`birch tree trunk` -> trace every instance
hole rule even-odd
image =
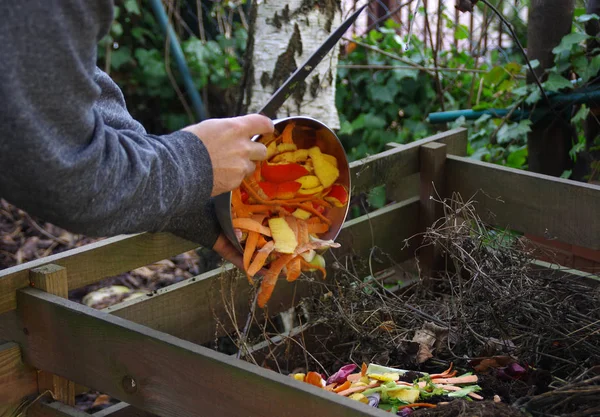
[[[290,75],[300,66],[341,23],[341,8],[339,0],[263,0],[259,3],[255,0],[251,16],[246,62],[246,74],[243,82],[242,113],[257,112]],[[319,120],[333,129],[338,129],[340,124],[335,102],[335,85],[339,48],[335,46],[331,51],[302,83],[296,87],[296,92],[283,104],[276,117],[299,116],[308,116]]]

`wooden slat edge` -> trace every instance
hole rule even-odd
[[[420,169],[419,152],[420,147],[431,142],[438,142],[446,144],[448,153],[455,155],[465,155],[467,150],[467,129],[459,128],[444,132],[398,147],[387,150],[351,163],[350,167],[352,174],[352,194],[366,192],[379,185],[386,184],[387,188],[393,189],[399,181],[405,177],[418,173]]]
[[[141,409],[166,417],[174,416],[181,417],[196,416],[201,409],[205,415],[261,417],[283,413],[289,417],[312,415],[325,415],[332,417],[385,416],[384,412],[327,392],[323,390],[216,352],[177,338],[32,288],[18,292],[18,311],[28,332],[23,348],[26,360],[31,365],[95,388]],[[61,345],[60,351],[47,347]],[[132,378],[135,384],[128,383]]]
[[[600,204],[600,186],[593,185],[505,167],[466,158],[448,155],[447,164],[447,193],[458,192],[465,201],[475,196],[476,208],[484,220],[501,227],[541,236],[549,236],[563,242],[593,249],[600,249],[600,215],[598,211]]]
[[[159,290],[155,293],[112,306],[103,311],[199,344],[211,341],[215,336],[233,328],[232,321],[228,314],[233,304],[238,325],[244,322],[250,309],[252,292],[245,276],[229,264],[227,267],[217,269]],[[390,253],[396,262],[401,262],[414,256],[415,245],[401,251],[403,240],[408,239],[419,232],[417,219],[419,214],[419,199],[416,197],[411,199],[385,207],[373,213],[346,222],[337,240],[343,246],[327,254],[328,275],[333,276],[337,272],[333,268],[334,258],[340,259],[347,255],[355,255],[367,259],[373,243],[381,249]],[[308,292],[308,281],[301,278],[293,283],[287,283],[284,277],[278,281],[268,306],[268,313],[272,316],[293,306],[293,301],[297,301]],[[373,263],[374,272],[389,265]],[[357,265],[359,272],[366,272],[366,266]],[[223,294],[227,304],[222,303]],[[371,229],[374,233],[371,240]]]
[[[167,233],[145,233],[136,235],[118,236],[100,241],[58,254],[9,268],[0,271],[0,314],[16,308],[15,290],[29,286],[29,270],[52,263],[68,269],[69,289],[77,288],[97,281],[103,278],[112,276],[171,257],[195,248],[196,244]]]

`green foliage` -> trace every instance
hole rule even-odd
[[[177,67],[170,53],[162,30],[149,7],[142,9],[137,0],[122,0],[115,2],[115,17],[109,34],[98,43],[98,66],[110,75],[119,84],[126,98],[129,111],[150,131],[157,134],[171,132],[195,121],[195,116],[188,111],[182,101],[189,102]],[[223,98],[235,96],[242,74],[241,58],[245,49],[247,34],[241,25],[234,21],[229,36],[219,33],[213,33],[213,39],[201,41],[197,32],[189,32],[190,24],[184,31],[182,21],[175,20],[175,25],[182,49],[197,89],[204,92],[205,104],[213,117],[230,116],[222,112],[224,108],[231,109],[233,105],[223,105]],[[210,7],[236,7],[232,1],[227,4],[216,4]],[[191,5],[182,3],[181,10]]]

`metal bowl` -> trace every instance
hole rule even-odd
[[[337,158],[340,175],[336,182],[345,186],[349,194],[351,189],[349,164],[343,147],[339,139],[333,131],[320,121],[309,117],[298,116],[279,119],[274,121],[275,130],[281,133],[288,123],[295,122],[294,135],[294,142],[301,148],[309,148],[318,144],[323,153],[329,154]],[[236,237],[232,223],[231,192],[215,196],[215,205],[216,213],[222,229],[227,237],[238,250],[243,254],[243,249]],[[328,209],[327,216],[332,222],[329,231],[320,237],[325,240],[336,239],[346,219],[349,207],[350,197],[344,207],[333,207]],[[252,138],[253,141],[261,141],[263,135],[258,135]],[[296,129],[307,128],[303,129],[303,135],[296,134]]]

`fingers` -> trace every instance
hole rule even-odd
[[[241,127],[243,131],[239,132],[247,136],[251,137],[255,135],[261,134],[272,133],[274,130],[274,126],[273,121],[269,118],[265,116],[258,114],[250,114],[248,115],[242,116],[235,118],[241,123]]]
[[[264,161],[267,157],[267,149],[265,145],[261,143],[254,142],[250,142],[249,147],[248,157],[250,161]]]
[[[245,169],[245,173],[244,178],[250,175],[255,171],[256,167],[256,165],[250,160],[248,160],[244,162],[246,166]]]

